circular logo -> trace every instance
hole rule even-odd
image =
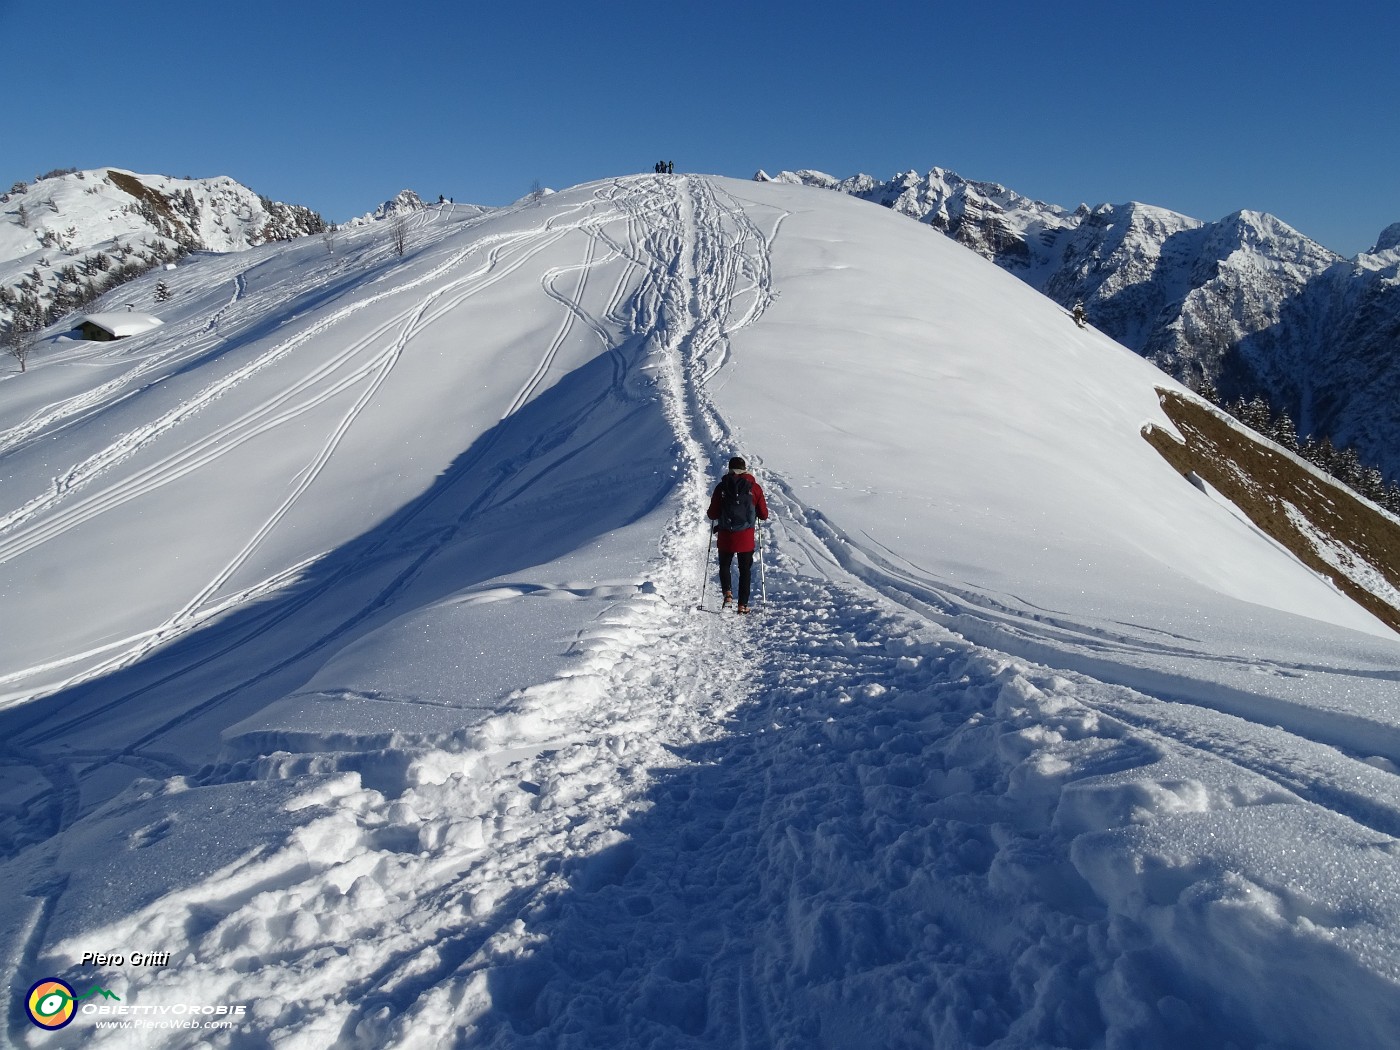
[[[71,1022],[76,1012],[74,990],[65,982],[56,978],[48,978],[35,983],[29,991],[26,1002],[26,1010],[31,1021],[39,1027],[50,1030],[62,1028]]]

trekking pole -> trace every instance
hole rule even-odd
[[[699,604],[699,608],[703,609],[704,598],[707,592],[707,588],[710,571],[710,558],[714,543],[715,530],[712,527],[709,531],[710,538],[707,545],[707,549],[702,569],[702,587]]]
[[[763,558],[763,549],[762,532],[761,528],[756,523],[755,530],[757,545],[759,566],[760,588],[763,605],[765,609],[767,605],[766,584],[766,569]]]

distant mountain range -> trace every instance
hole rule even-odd
[[[1392,480],[1400,476],[1400,222],[1384,229],[1371,251],[1346,260],[1268,214],[1243,210],[1211,224],[1140,202],[1068,209],[1026,198],[998,184],[970,180],[938,167],[922,175],[911,171],[884,182],[863,174],[843,180],[812,170],[754,177],[827,188],[877,203],[935,228],[1010,271],[1066,308],[1082,301],[1090,323],[1186,383],[1215,391],[1223,401],[1263,395],[1276,412],[1288,412],[1302,435],[1328,436],[1337,447],[1350,446]]]
[[[191,251],[232,252],[333,230],[318,213],[304,206],[270,200],[229,177],[195,179],[139,174],[116,168],[55,171],[0,193],[0,340],[15,325],[30,330],[56,324],[106,291]],[[347,228],[406,217],[430,207],[408,188],[365,215],[347,221]],[[454,204],[455,215],[485,213],[487,207]]]
[[[1301,433],[1350,447],[1392,481],[1400,479],[1400,222],[1382,231],[1372,251],[1345,260],[1268,214],[1245,210],[1210,223],[1141,203],[1067,209],[1022,196],[998,184],[970,180],[936,167],[926,174],[907,172],[885,182],[864,174],[843,180],[815,171],[782,172],[770,179],[840,191],[900,212],[968,246],[1067,308],[1082,301],[1090,323],[1179,379],[1228,401],[1263,396],[1276,412],[1287,412]],[[0,195],[0,334],[17,323],[27,327],[54,325],[110,287],[189,251],[229,252],[324,231],[326,222],[310,208],[271,201],[230,178],[182,179],[106,169],[55,172]],[[426,206],[414,193],[406,191],[351,225],[416,211]]]
[[[29,328],[52,324],[123,281],[191,251],[230,252],[325,230],[324,219],[307,207],[271,201],[230,178],[183,179],[105,168],[85,171],[55,171],[30,183],[17,183],[0,197],[0,330],[16,323]]]

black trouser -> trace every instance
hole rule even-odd
[[[751,571],[754,558],[754,552],[721,552],[719,556],[719,572],[721,589],[724,594],[732,593],[732,565],[734,558],[738,558],[738,583],[737,600],[739,605],[748,605],[751,586]]]

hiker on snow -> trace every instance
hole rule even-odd
[[[715,488],[707,513],[718,539],[720,581],[724,608],[733,603],[732,568],[736,555],[738,562],[738,613],[748,614],[751,582],[751,572],[756,546],[756,521],[768,519],[768,511],[762,489],[748,470],[744,459],[736,456],[729,461],[729,471]]]

